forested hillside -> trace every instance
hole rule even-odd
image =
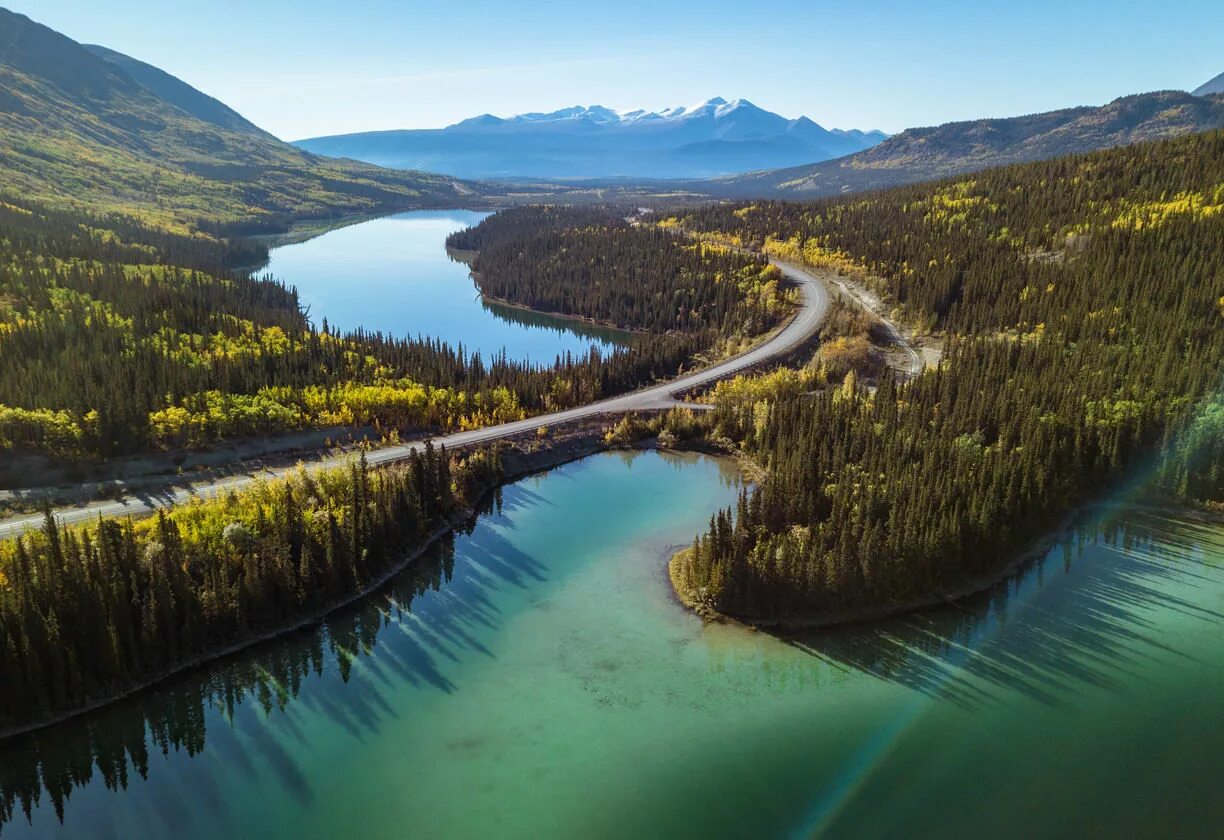
[[[1224,132],[1213,133],[980,173],[972,178],[818,203],[771,203],[703,208],[677,220],[687,227],[812,263],[876,275],[910,321],[948,332],[943,365],[903,384],[886,378],[873,393],[848,378],[813,395],[749,396],[720,404],[715,423],[769,470],[767,480],[713,520],[709,531],[674,562],[674,578],[687,596],[725,612],[756,618],[826,619],[903,604],[962,587],[999,569],[1074,506],[1125,480],[1138,481],[1146,494],[1224,501]]]
[[[676,331],[719,337],[756,335],[774,324],[784,312],[785,300],[779,288],[780,272],[761,257],[739,253],[717,245],[683,240],[652,226],[634,226],[604,210],[535,208],[494,215],[473,230],[453,234],[447,242],[451,247],[480,251],[473,265],[483,294],[543,311],[581,317],[627,329],[644,330],[658,334]]]
[[[283,229],[289,219],[453,203],[472,190],[450,178],[316,157],[260,131],[224,106],[157,69],[102,48],[87,48],[19,14],[0,9],[0,179],[5,191],[61,208],[84,208],[94,212],[119,211],[180,232],[225,233]]]

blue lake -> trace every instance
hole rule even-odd
[[[666,559],[736,496],[738,476],[730,461],[655,453],[606,453],[505,487],[502,509],[393,580],[386,588],[313,628],[258,646],[101,711],[0,745],[0,829],[4,837],[315,837],[600,838],[1217,837],[1224,814],[1218,771],[1224,739],[1224,528],[1164,514],[1125,510],[1087,516],[1040,562],[991,591],[949,607],[788,640],[728,625],[708,625],[676,604],[664,574]]]
[[[306,241],[274,248],[266,272],[295,287],[317,327],[325,316],[330,326],[342,332],[359,328],[398,337],[428,336],[481,354],[486,361],[504,351],[509,359],[547,365],[564,353],[585,356],[592,346],[607,351],[628,341],[627,334],[570,320],[521,310],[482,300],[467,265],[449,254],[444,243],[450,233],[477,224],[487,213],[459,210],[409,212],[339,228]]]

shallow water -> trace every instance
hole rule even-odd
[[[364,604],[312,630],[269,644],[112,709],[0,747],[0,793],[17,807],[3,836],[140,836],[603,837],[1198,836],[1213,833],[1224,813],[1216,772],[1224,741],[1224,530],[1139,512],[1088,519],[1045,559],[1002,588],[949,609],[787,641],[730,626],[705,625],[674,603],[663,574],[664,558],[736,496],[736,476],[727,463],[702,456],[601,454],[505,488],[502,509]],[[43,785],[67,797],[62,828],[46,788],[28,825],[16,798]]]
[[[445,248],[446,235],[477,223],[489,214],[459,210],[407,212],[336,229],[304,242],[273,248],[266,272],[295,287],[319,326],[324,312],[330,325],[341,332],[360,328],[397,337],[429,336],[480,354],[488,361],[504,349],[509,359],[548,365],[566,352],[584,357],[592,346],[607,350],[630,340],[625,333],[572,320],[518,310],[482,300],[465,264],[452,258]]]

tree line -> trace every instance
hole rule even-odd
[[[333,670],[343,681],[358,680],[341,711],[349,719],[377,719],[387,711],[368,699],[353,665],[386,643],[394,650],[400,635],[382,631],[395,627],[421,594],[447,586],[455,572],[454,541],[442,540],[437,549],[391,579],[385,591],[328,617],[326,625],[276,645],[262,645],[174,683],[167,691],[148,693],[87,716],[0,743],[0,829],[13,820],[30,819],[35,808],[45,804],[53,809],[62,822],[75,789],[99,783],[108,791],[122,791],[135,779],[147,779],[157,772],[156,752],[180,751],[199,756],[209,745],[209,712],[232,725],[244,705],[270,716],[291,709],[304,684]],[[870,639],[825,634],[801,640],[827,659],[851,668],[863,668],[906,683],[931,660],[958,656],[962,641],[999,613],[998,594],[962,601],[958,610],[941,612],[938,625],[923,624],[921,631],[879,634]],[[1166,534],[1158,518],[1128,516],[1119,520],[1088,516],[1064,537],[1060,554],[1043,571],[1048,576],[1057,569],[1070,570],[1086,548],[1100,542],[1121,547],[1143,544],[1159,549]],[[684,434],[685,413],[676,411],[660,422],[663,430]],[[702,431],[695,427],[687,431],[696,437]],[[659,433],[658,424],[644,433]]]

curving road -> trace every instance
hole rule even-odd
[[[575,408],[504,424],[432,438],[433,443],[451,448],[485,443],[533,430],[542,425],[551,426],[600,415],[669,407],[676,404],[676,395],[711,383],[792,351],[813,336],[826,316],[829,300],[825,286],[810,272],[795,265],[774,260],[774,264],[801,290],[802,301],[799,311],[785,327],[768,340],[747,351],[708,368],[686,374],[671,381]],[[54,515],[61,524],[94,520],[99,517],[140,516],[196,497],[207,498],[244,487],[260,479],[287,474],[297,466],[289,466],[277,469],[262,470],[256,475],[240,475],[187,487],[168,489],[163,492],[57,510]],[[424,445],[424,440],[376,449],[366,454],[368,462],[377,466],[402,460]],[[14,537],[41,525],[44,518],[40,514],[17,516],[0,521],[0,538]],[[320,460],[312,469],[336,466],[352,456],[344,455]]]

